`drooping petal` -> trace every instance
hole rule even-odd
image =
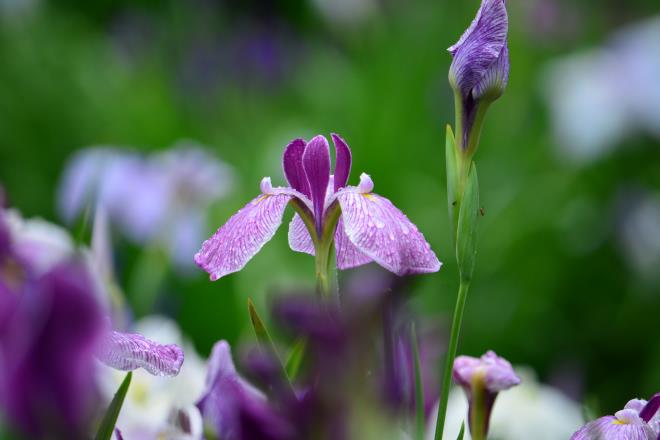
[[[293,196],[289,194],[283,194],[262,195],[254,199],[230,218],[213,236],[204,242],[201,249],[194,257],[195,263],[209,273],[212,282],[223,276],[240,270],[274,235],[277,229],[281,224],[283,214],[287,204]]]
[[[320,231],[321,224],[323,217],[326,193],[330,176],[330,158],[328,142],[324,136],[318,135],[310,140],[305,149],[303,156],[303,166],[308,180],[317,228]]]
[[[468,96],[486,73],[488,69],[497,59],[505,46],[508,29],[508,18],[505,5],[505,0],[482,0],[480,8],[474,20],[456,44],[447,49],[454,56],[450,68],[450,80],[454,86],[458,88],[464,98]]]
[[[291,249],[297,252],[306,253],[310,255],[315,255],[315,250],[313,241],[305,224],[301,217],[296,212],[289,226],[288,238]]]
[[[346,234],[343,220],[340,216],[335,234],[336,261],[338,269],[343,270],[354,268],[374,261],[368,256],[361,252],[350,240]]]
[[[311,197],[309,186],[303,166],[303,155],[305,151],[306,143],[303,139],[298,138],[290,142],[285,149],[283,156],[283,168],[285,176],[291,187],[304,194],[309,197]]]
[[[433,251],[415,225],[410,222],[406,216],[387,199],[373,193],[363,193],[357,188],[350,188],[338,192],[336,196],[341,206],[343,223],[347,237],[360,251],[388,270],[399,275],[426,273],[438,271],[441,265]],[[361,188],[373,187],[365,181],[372,180],[364,173],[361,178]]]
[[[101,351],[98,356],[101,361],[109,366],[119,370],[127,371],[142,368],[155,376],[176,376],[179,372],[184,360],[184,354],[181,348],[174,344],[163,345],[137,334],[112,331],[107,336]]]
[[[335,148],[336,155],[335,158],[334,183],[334,192],[346,186],[350,174],[352,158],[351,157],[351,151],[346,142],[338,135],[333,133],[331,135]]]

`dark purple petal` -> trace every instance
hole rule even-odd
[[[351,157],[351,150],[343,139],[338,135],[333,133],[331,136],[334,144],[336,154],[334,176],[334,192],[346,186],[350,174],[352,158]]]
[[[305,151],[306,143],[303,139],[295,139],[287,145],[283,155],[283,168],[285,176],[291,187],[304,194],[309,197],[311,197],[309,186],[303,166],[303,155]]]
[[[243,402],[260,401],[265,401],[265,397],[238,374],[234,365],[229,344],[225,341],[219,341],[214,345],[209,361],[205,390],[197,405],[206,423],[215,429],[216,433],[220,438],[229,440],[240,439],[240,409]]]
[[[660,393],[658,393],[653,396],[640,412],[639,415],[645,422],[649,422],[656,414],[660,408]]]
[[[287,204],[293,196],[288,194],[267,194],[255,198],[233,216],[210,238],[204,242],[201,249],[194,257],[195,263],[209,273],[212,282],[223,276],[240,270],[274,235],[277,229],[281,224],[283,214]]]
[[[4,308],[0,314],[0,356],[2,367],[0,378],[0,403],[5,420],[15,429],[34,438],[57,438],[78,439],[87,438],[91,417],[96,409],[94,405],[95,384],[92,372],[95,366],[94,356],[104,332],[103,312],[93,291],[94,285],[84,265],[76,263],[60,264],[38,279],[26,281],[19,296],[0,287],[0,304]],[[9,301],[1,301],[6,294]]]
[[[363,192],[373,187],[369,177],[363,174],[360,186],[362,190],[353,188],[337,192],[337,198],[342,208],[342,217],[346,234],[349,239],[359,251],[371,258],[381,266],[398,275],[414,274],[435,272],[440,269],[441,264],[427,242],[414,224],[409,221],[407,217],[388,200],[376,194]]]
[[[326,194],[330,177],[330,158],[328,142],[324,136],[318,135],[311,139],[307,146],[303,155],[303,165],[309,184],[317,230],[320,231],[323,218]]]
[[[336,261],[338,269],[342,270],[354,268],[374,261],[370,257],[361,252],[350,240],[346,234],[344,227],[344,220],[340,217],[337,226],[335,234]]]
[[[299,252],[306,253],[310,255],[315,255],[315,250],[313,241],[305,224],[301,217],[296,212],[289,226],[288,237],[289,244],[292,250]]]
[[[457,43],[448,49],[453,56],[452,63],[450,67],[450,80],[454,86],[458,88],[464,98],[470,95],[492,64],[496,62],[506,43],[508,27],[508,18],[504,0],[483,0],[475,19]]]
[[[119,370],[126,371],[142,368],[155,376],[176,376],[179,372],[184,360],[184,354],[181,348],[175,344],[163,345],[137,334],[125,333],[111,331],[106,338],[103,347],[98,356],[100,360],[109,366]]]

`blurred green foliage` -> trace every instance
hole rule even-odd
[[[293,137],[339,132],[353,148],[353,184],[362,170],[372,175],[377,192],[388,197],[420,227],[445,265],[440,272],[413,280],[413,306],[428,319],[446,327],[456,294],[457,277],[446,209],[443,147],[445,124],[453,121],[453,101],[446,79],[450,58],[445,49],[459,37],[477,9],[477,1],[387,1],[361,23],[343,24],[324,20],[313,5],[301,0],[276,2],[150,1],[90,2],[55,0],[12,11],[3,5],[0,23],[0,179],[12,205],[28,215],[60,222],[55,207],[56,185],[67,159],[77,149],[93,145],[119,145],[145,151],[166,148],[182,137],[200,141],[237,169],[237,190],[213,208],[209,234],[259,191],[260,177],[272,175],[274,184],[281,184],[280,155],[283,147]],[[521,1],[509,1],[511,69],[510,88],[489,112],[477,157],[485,215],[481,223],[478,261],[466,309],[459,352],[475,355],[492,348],[515,363],[531,364],[546,381],[568,369],[583,379],[586,396],[596,396],[604,412],[619,409],[629,398],[647,396],[660,388],[659,287],[641,282],[626,264],[616,243],[613,201],[621,185],[637,184],[660,189],[659,147],[650,139],[631,140],[632,147],[583,167],[572,166],[554,152],[546,109],[539,93],[539,73],[548,59],[601,43],[618,26],[660,12],[657,0],[564,2],[574,6],[578,25],[569,35],[535,36]],[[249,295],[263,310],[267,293],[293,286],[313,287],[313,258],[288,250],[285,227],[243,271],[211,284],[200,270],[190,278],[168,271],[155,311],[174,316],[204,355],[218,338],[236,341],[248,328],[246,300]],[[264,31],[277,43],[276,56],[265,63],[231,47],[236,36]],[[142,252],[116,237],[119,280],[125,288]],[[133,303],[140,292],[128,291]]]

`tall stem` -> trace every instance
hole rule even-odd
[[[464,308],[469,287],[469,282],[461,280],[459,288],[452,322],[448,351],[446,355],[442,381],[442,386],[438,411],[438,416],[436,424],[435,437],[436,440],[441,440],[443,436],[446,414],[449,393],[451,382],[451,376],[454,360],[456,356],[458,342],[462,320]]]
[[[318,246],[315,251],[315,272],[317,284],[316,285],[316,291],[318,295],[324,297],[330,295],[329,266],[329,261],[332,248],[332,244],[329,246]]]

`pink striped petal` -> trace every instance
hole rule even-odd
[[[335,242],[336,254],[337,268],[342,270],[349,269],[369,263],[373,261],[370,257],[359,250],[350,240],[345,231],[344,225],[344,221],[341,217],[338,222],[335,234]]]
[[[214,281],[225,275],[238,271],[271,239],[282,222],[282,217],[287,204],[293,196],[286,193],[275,193],[260,196],[254,199],[232,217],[210,238],[204,242],[201,249],[194,257],[195,263],[210,274],[210,279]]]
[[[184,354],[181,348],[175,344],[165,345],[159,344],[138,334],[124,333],[110,331],[106,339],[98,358],[107,365],[116,369],[126,371],[141,368],[156,376],[177,376],[184,360]]]
[[[301,217],[296,212],[289,226],[288,238],[290,247],[293,251],[305,253],[311,255],[315,255],[315,250],[313,241],[307,228]]]
[[[338,192],[336,196],[341,206],[344,225],[347,237],[356,247],[360,251],[388,270],[398,275],[414,274],[435,272],[439,270],[441,264],[425,239],[414,224],[410,222],[406,216],[387,199],[369,192],[374,185],[368,175],[362,174],[360,187],[346,189]]]

